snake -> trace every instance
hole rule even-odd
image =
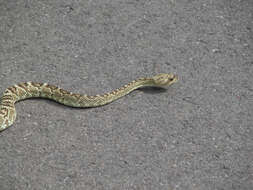
[[[110,103],[122,97],[139,88],[146,87],[156,87],[163,88],[170,85],[174,83],[178,80],[178,77],[174,74],[161,73],[149,78],[145,77],[135,80],[119,88],[108,93],[97,95],[92,96],[84,94],[73,93],[58,87],[47,83],[29,82],[25,82],[14,85],[6,89],[1,97],[0,102],[0,131],[4,130],[13,124],[16,118],[16,110],[14,105],[16,102],[30,98],[43,98],[50,99],[64,105],[72,107],[86,108],[102,106],[106,104]]]

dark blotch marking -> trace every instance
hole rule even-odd
[[[39,88],[40,87],[44,84],[42,83],[31,82],[31,86],[32,85]]]
[[[3,102],[2,101],[1,106],[9,107],[10,108],[14,108],[14,104],[9,102]]]
[[[9,100],[13,101],[13,97],[10,95],[4,95],[0,100],[2,101]]]
[[[59,91],[63,94],[69,94],[71,93],[63,89],[59,89]]]
[[[14,86],[7,88],[7,90],[11,91],[11,92],[17,96],[18,96],[17,92],[17,88]]]
[[[4,103],[8,104],[12,104],[14,102],[12,101],[6,100],[2,100],[1,105]]]
[[[47,84],[45,87],[46,87],[53,91],[59,88],[56,86]]]
[[[8,116],[8,109],[3,107],[2,107],[0,111],[0,114],[4,115],[4,117]]]
[[[78,99],[83,95],[77,94],[72,94],[72,96],[76,97]]]
[[[23,84],[25,83],[19,83],[21,84],[16,85],[21,88],[27,92],[30,90]]]
[[[26,82],[22,84],[25,85],[27,88],[29,86],[28,82]]]
[[[94,96],[88,96],[87,94],[87,98],[93,99],[97,97]]]

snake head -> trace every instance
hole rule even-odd
[[[156,86],[158,86],[163,87],[168,86],[178,81],[178,77],[176,75],[172,74],[161,73],[163,74],[159,74],[153,77],[153,81]]]

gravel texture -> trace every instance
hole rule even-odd
[[[109,91],[142,76],[150,76],[161,72],[176,73],[179,77],[179,82],[165,90],[145,89],[136,91],[121,99],[103,107],[88,109],[76,109],[63,106],[49,100],[37,99],[26,100],[16,104],[18,114],[15,125],[0,133],[0,190],[7,190],[71,190],[230,190],[253,190],[253,0],[247,0],[72,0],[0,0],[0,93],[13,84],[26,81],[47,82],[72,91],[92,95]]]

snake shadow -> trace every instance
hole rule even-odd
[[[141,91],[145,93],[152,94],[154,94],[164,93],[168,90],[166,88],[158,87],[142,87],[137,90]]]

